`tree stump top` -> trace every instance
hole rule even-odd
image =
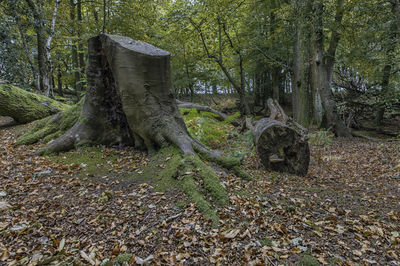
[[[132,39],[128,37],[116,35],[102,34],[102,35],[106,36],[119,44],[123,47],[130,50],[143,54],[145,54],[151,56],[168,56],[171,54],[170,53],[166,51],[156,47],[152,45],[141,41],[137,41]]]

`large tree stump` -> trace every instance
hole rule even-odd
[[[255,126],[252,125],[251,121],[246,121],[247,127],[251,129],[253,134],[253,139],[257,152],[264,167],[268,170],[291,173],[303,176],[307,174],[310,158],[310,153],[308,144],[308,140],[305,129],[287,117],[283,110],[276,101],[269,99],[268,104],[271,114],[269,118],[264,118],[256,122]],[[274,119],[279,119],[279,121]]]
[[[89,63],[87,71],[87,90],[80,117],[68,131],[45,147],[40,153],[66,151],[80,144],[127,144],[146,149],[151,153],[161,148],[151,160],[153,165],[143,171],[150,171],[154,181],[180,187],[196,205],[198,209],[202,211],[210,218],[217,222],[218,218],[214,207],[210,204],[209,199],[220,205],[230,203],[226,190],[215,173],[203,160],[212,161],[244,178],[252,178],[240,169],[240,161],[235,158],[225,158],[220,156],[218,152],[211,151],[190,136],[173,95],[170,68],[170,54],[149,44],[132,40],[126,37],[102,34],[90,39],[88,44],[89,52]],[[39,124],[37,129],[44,133],[37,134],[40,138],[52,131],[41,128],[43,125],[52,127],[54,123],[59,121],[57,117],[53,117]],[[20,139],[20,143],[31,143],[37,136],[27,137]],[[157,174],[159,162],[166,163],[165,168]],[[60,114],[59,120],[63,121],[67,114]]]
[[[170,69],[170,53],[143,42],[133,40],[127,37],[112,35],[102,34],[89,39],[89,63],[87,71],[88,85],[80,119],[68,132],[46,146],[44,151],[57,152],[71,149],[78,144],[92,143],[107,144],[118,144],[134,143],[137,148],[145,148],[151,153],[155,151],[167,143],[171,143],[179,147],[184,154],[194,154],[194,148],[215,158],[218,154],[207,149],[200,143],[191,137],[181,116],[172,91],[172,85]]]

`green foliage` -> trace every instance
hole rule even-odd
[[[240,117],[240,113],[238,112],[235,113],[227,117],[223,122],[225,124],[230,124],[235,120]]]
[[[192,136],[201,142],[205,144],[211,148],[217,149],[225,145],[229,138],[233,137],[234,131],[234,127],[230,124],[233,120],[237,118],[239,114],[237,113],[227,118],[230,120],[221,122],[216,119],[217,116],[215,114],[207,112],[199,112],[195,109],[190,110],[186,109],[181,109],[180,111],[183,116],[189,132]]]
[[[259,240],[260,244],[264,247],[265,246],[273,246],[273,242],[270,238],[266,237],[263,238]]]
[[[328,130],[320,130],[313,133],[309,134],[309,143],[316,146],[325,147],[330,145],[333,141],[334,135]]]

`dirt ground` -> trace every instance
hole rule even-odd
[[[245,157],[245,168],[253,177],[253,181],[247,181],[225,172],[220,173],[221,182],[228,189],[230,204],[218,210],[221,222],[216,227],[200,213],[181,191],[156,192],[151,183],[131,178],[132,173],[140,174],[140,167],[148,162],[147,155],[130,149],[119,150],[110,148],[67,153],[55,158],[35,156],[35,152],[41,145],[19,146],[15,144],[16,137],[25,130],[26,126],[0,128],[0,265],[94,264],[104,263],[109,259],[127,257],[127,261],[134,264],[163,264],[284,265],[316,265],[320,264],[343,265],[400,265],[400,145],[398,141],[371,141],[356,139],[337,139],[328,147],[311,147],[313,159],[307,176],[301,177],[263,171],[254,152]],[[96,162],[74,163],[74,159],[88,155]]]

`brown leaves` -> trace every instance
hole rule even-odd
[[[85,264],[98,265],[105,260],[113,260],[127,253],[134,255],[128,257],[129,264],[221,264],[276,265],[280,262],[295,265],[308,252],[321,264],[333,263],[338,258],[337,265],[374,264],[387,265],[397,260],[400,246],[400,208],[398,204],[398,181],[384,177],[395,175],[392,164],[400,149],[387,142],[380,149],[377,144],[353,140],[336,142],[327,150],[321,151],[329,168],[321,169],[312,164],[309,176],[303,178],[257,170],[255,157],[247,157],[245,165],[256,178],[251,181],[244,181],[229,173],[220,174],[220,178],[229,193],[230,205],[223,207],[214,206],[221,220],[215,228],[178,189],[157,194],[151,184],[139,184],[126,177],[134,171],[139,171],[148,161],[146,156],[128,149],[120,151],[106,148],[100,152],[110,170],[99,174],[81,175],[92,165],[51,163],[48,158],[34,156],[34,147],[18,147],[13,144],[14,135],[5,131],[0,131],[0,140],[4,148],[0,154],[1,201],[13,206],[0,213],[0,258],[6,263],[32,262],[50,260],[61,262],[76,258]],[[117,160],[108,164],[108,157],[117,154]]]

